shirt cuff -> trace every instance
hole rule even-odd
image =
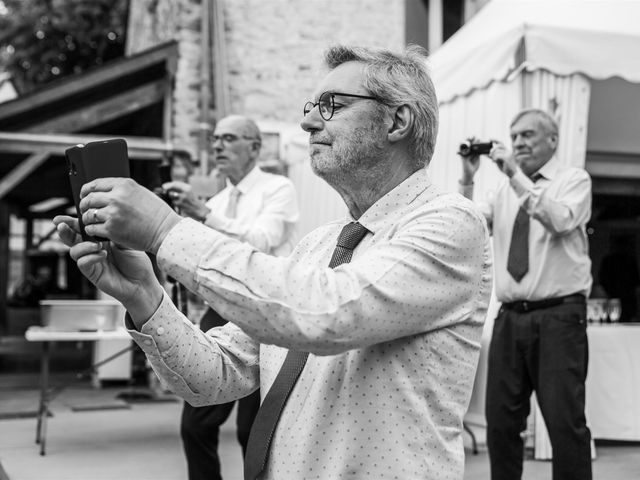
[[[185,217],[178,222],[169,232],[164,239],[158,250],[157,255],[158,260],[163,259],[172,259],[182,263],[190,260],[190,263],[197,263],[200,258],[206,251],[210,250],[212,241],[202,241],[206,238],[214,237],[219,238],[227,238],[225,235],[211,228],[205,228],[203,224],[192,218]],[[206,227],[210,226],[208,222],[214,216],[211,213],[207,218],[207,222]]]
[[[134,340],[147,355],[158,357],[160,353],[169,351],[174,345],[176,339],[182,335],[182,322],[176,322],[176,318],[180,318],[180,313],[171,301],[171,300],[165,291],[162,300],[158,308],[154,313],[142,326],[140,331],[137,330],[128,312],[125,314],[125,327]]]

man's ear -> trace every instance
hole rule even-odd
[[[549,145],[553,148],[554,152],[556,150],[558,143],[558,135],[554,134],[550,134],[548,138]]]
[[[388,139],[390,143],[397,142],[405,138],[410,134],[413,118],[412,112],[408,105],[405,104],[397,107],[392,117],[392,123],[389,128],[388,133]]]

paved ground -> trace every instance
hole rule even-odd
[[[48,454],[43,457],[38,454],[38,446],[34,443],[36,423],[35,417],[12,418],[11,411],[28,415],[37,408],[37,391],[32,388],[4,388],[0,383],[0,480],[177,480],[186,480],[186,468],[178,432],[181,401],[128,404],[115,398],[127,388],[93,389],[86,385],[66,390],[54,401],[48,425]],[[594,478],[598,480],[636,480],[640,478],[640,444],[598,446],[598,458],[594,463]],[[223,427],[221,438],[222,467],[225,480],[241,480],[241,452],[235,438],[233,415]],[[486,451],[475,455],[467,451],[465,480],[488,480],[488,463]],[[551,479],[551,463],[528,460],[525,464],[524,480]]]
[[[123,387],[96,389],[85,383],[65,390],[51,403],[52,416],[47,421],[47,455],[39,456],[39,447],[35,442],[36,420],[34,414],[37,410],[39,393],[28,380],[23,387],[5,388],[0,379],[0,480],[187,480],[186,465],[178,432],[182,401],[172,396],[164,396],[160,402],[128,402],[118,398],[122,394],[136,394],[145,391]],[[242,480],[240,447],[235,440],[235,423],[230,421],[225,424],[221,433],[221,453],[225,480]]]

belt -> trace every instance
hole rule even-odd
[[[581,294],[573,294],[571,295],[534,301],[516,301],[503,303],[502,307],[508,310],[512,310],[521,313],[557,306],[562,304],[581,303],[585,303],[585,296]]]

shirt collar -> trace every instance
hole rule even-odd
[[[367,228],[370,232],[374,233],[397,221],[398,217],[402,215],[404,211],[408,210],[413,202],[419,197],[428,189],[433,188],[433,184],[425,167],[415,172],[401,183],[374,203],[357,221]],[[349,221],[355,221],[352,217]]]
[[[557,175],[560,165],[559,161],[555,155],[554,155],[535,173],[538,174],[543,178],[548,180],[552,180]]]
[[[256,164],[253,169],[234,186],[227,177],[226,182],[227,188],[231,189],[235,188],[243,194],[245,194],[249,191],[256,185],[259,183],[261,174],[262,172]]]

